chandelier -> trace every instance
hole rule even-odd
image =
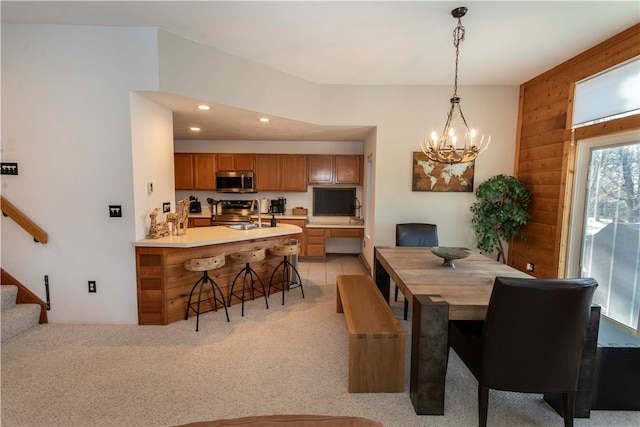
[[[433,131],[430,138],[424,138],[421,142],[421,148],[426,157],[432,161],[451,164],[473,161],[476,157],[488,147],[491,137],[484,141],[484,134],[480,139],[480,143],[476,142],[476,132],[468,126],[460,105],[460,99],[457,94],[459,51],[460,43],[464,40],[465,34],[465,29],[461,23],[461,19],[467,12],[467,7],[458,7],[451,12],[452,16],[458,19],[458,23],[453,32],[454,40],[453,42],[456,49],[455,69],[454,92],[450,100],[451,106],[449,111],[444,129],[440,137]],[[452,125],[457,111],[464,127],[464,136],[459,146],[458,144],[459,140],[454,131]]]

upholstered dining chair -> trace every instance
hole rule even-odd
[[[437,226],[434,224],[418,223],[404,223],[396,225],[396,246],[430,247],[438,246],[438,237]],[[404,306],[404,319],[407,320],[408,314],[408,302],[405,297]],[[398,288],[396,284],[394,299],[398,301]]]
[[[564,426],[573,426],[574,410],[574,398],[577,386],[579,368],[593,295],[598,283],[593,279],[532,279],[496,277],[485,321],[452,321],[449,329],[449,344],[461,358],[478,381],[479,426],[483,427],[487,425],[489,389],[529,393],[562,393]]]

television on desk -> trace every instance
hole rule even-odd
[[[313,216],[354,216],[356,208],[356,188],[335,188],[313,187]]]

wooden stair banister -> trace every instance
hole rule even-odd
[[[28,233],[33,236],[35,241],[42,244],[46,244],[48,239],[47,233],[2,196],[0,196],[1,208],[3,214],[11,218]]]

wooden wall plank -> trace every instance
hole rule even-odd
[[[571,116],[573,89],[576,82],[640,55],[640,23],[630,28],[557,66],[521,85],[520,91],[516,162],[514,168],[517,177],[525,183],[534,196],[530,211],[532,219],[524,230],[525,240],[514,238],[509,246],[509,265],[524,271],[527,262],[533,262],[535,266],[534,276],[544,278],[562,277],[564,270],[564,254],[567,245],[561,243],[566,240],[573,174],[575,148],[570,145],[571,133],[568,121]],[[575,130],[577,139],[602,135],[640,127],[640,116],[633,116]]]

